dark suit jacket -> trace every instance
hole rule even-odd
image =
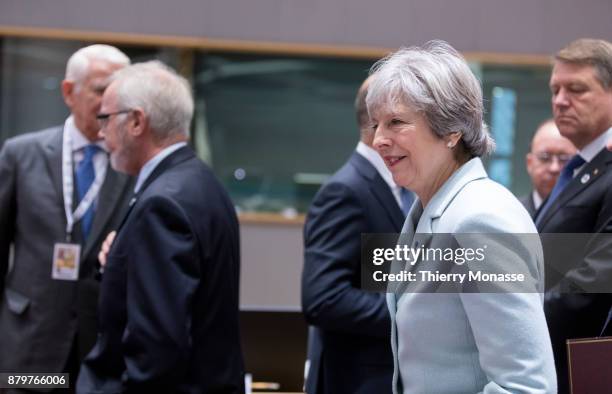
[[[384,294],[360,291],[360,246],[362,233],[396,233],[401,231],[404,217],[389,187],[371,164],[358,153],[353,153],[350,159],[318,192],[309,210],[304,230],[305,242],[304,269],[302,279],[302,307],[307,321],[315,327],[311,331],[308,357],[311,363],[305,389],[308,394],[379,393],[391,392],[393,365],[390,346],[390,322]]]
[[[100,331],[97,343],[82,365],[77,386],[78,393],[152,392],[167,393],[243,393],[243,365],[238,326],[239,254],[239,238],[237,217],[231,201],[208,167],[197,159],[191,148],[183,147],[164,159],[145,182],[122,225],[110,250],[102,280],[100,302]]]
[[[599,335],[612,301],[610,294],[567,294],[558,290],[574,284],[582,288],[587,283],[589,288],[598,287],[609,287],[612,280],[612,237],[592,237],[594,242],[582,249],[578,249],[570,242],[543,242],[546,266],[546,286],[545,309],[555,356],[560,393],[568,392],[567,358],[565,341],[570,338],[593,337]],[[604,149],[576,175],[541,218],[537,219],[539,233],[601,233],[609,231],[609,223],[612,216],[612,153]],[[559,264],[565,261],[571,262],[570,270],[558,270]]]
[[[82,247],[79,281],[52,280],[51,275],[54,242],[65,242],[66,220],[63,201],[61,163],[63,127],[23,135],[7,140],[0,153],[0,372],[61,372],[65,366],[76,335],[81,359],[91,349],[96,340],[98,281],[94,279],[100,245],[108,233],[117,227],[127,203],[131,185],[128,177],[116,173],[109,168],[97,201],[96,211],[90,235],[87,241]],[[13,268],[7,274],[11,244],[14,248]],[[74,241],[78,242],[82,239],[78,221],[73,234]]]
[[[526,195],[520,197],[519,200],[523,206],[524,206],[531,217],[534,217],[536,210],[533,198],[533,196],[532,192],[531,192]]]

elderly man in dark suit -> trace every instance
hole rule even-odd
[[[355,103],[361,138],[356,150],[347,162],[318,192],[309,210],[304,230],[305,244],[304,266],[302,278],[302,306],[306,319],[310,324],[308,353],[309,367],[305,390],[308,394],[379,393],[390,393],[393,369],[390,345],[390,321],[384,295],[360,290],[360,246],[362,233],[396,233],[400,231],[407,212],[414,198],[412,193],[396,186],[381,157],[371,148],[374,134],[371,128],[365,103],[368,79],[358,91]]]
[[[526,168],[532,182],[533,190],[527,195],[520,198],[520,200],[532,217],[551,192],[562,169],[576,152],[576,149],[568,139],[560,135],[553,119],[549,119],[540,124],[533,136],[530,146],[530,150],[526,157]]]
[[[77,393],[215,393],[237,394],[243,392],[243,366],[238,325],[239,245],[238,221],[230,199],[209,168],[198,159],[187,143],[194,104],[188,82],[158,61],[131,66],[117,73],[104,95],[100,114],[101,132],[109,147],[113,169],[137,176],[134,198],[108,253],[101,286],[100,313],[100,331],[96,345],[83,364],[77,385]]]
[[[96,278],[98,249],[106,234],[118,225],[122,209],[126,209],[129,192],[129,178],[110,169],[106,145],[98,136],[97,112],[111,73],[129,64],[128,57],[116,48],[105,45],[94,45],[78,50],[68,61],[65,78],[61,86],[64,99],[71,112],[64,125],[6,140],[0,155],[0,372],[68,372],[75,380],[80,362],[91,349],[96,340],[98,282]],[[13,259],[8,262],[11,248]]]
[[[550,81],[554,119],[561,134],[573,142],[579,151],[564,168],[551,194],[536,215],[536,223],[540,233],[586,233],[595,234],[609,231],[609,224],[612,217],[612,152],[605,149],[606,143],[612,136],[612,43],[603,40],[581,39],[571,43],[557,53]],[[569,393],[567,367],[566,340],[572,338],[591,337],[599,335],[611,305],[610,288],[612,281],[612,265],[610,261],[612,245],[608,237],[594,236],[592,243],[583,251],[566,242],[543,243],[547,268],[546,274],[547,290],[545,301],[545,309],[555,355],[560,393]],[[571,265],[560,270],[559,265],[567,260],[571,260]],[[549,256],[560,256],[558,260],[552,262]]]

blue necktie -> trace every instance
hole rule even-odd
[[[537,216],[536,220],[536,224],[539,224],[540,220],[543,218],[545,213],[550,207],[565,188],[569,182],[573,179],[573,174],[575,169],[581,166],[587,162],[578,154],[569,161],[563,169],[546,203],[540,210]]]
[[[84,149],[84,158],[80,163],[76,171],[76,183],[79,202],[81,201],[95,180],[95,172],[93,160],[95,154],[100,148],[94,144],[89,144]],[[93,202],[81,219],[81,228],[84,240],[86,240],[89,234],[93,220],[94,214],[94,205]]]
[[[402,187],[400,187],[400,191],[401,209],[403,212],[405,216],[407,216],[414,201],[414,194],[410,191]]]

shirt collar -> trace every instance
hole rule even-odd
[[[67,118],[65,122],[64,127],[70,135],[71,143],[71,148],[73,153],[81,150],[91,143],[75,125],[73,116],[72,115]],[[95,142],[103,151],[108,152],[104,139],[100,139]]]
[[[389,186],[393,190],[399,188],[394,181],[391,172],[389,171],[382,158],[375,150],[364,143],[360,141],[357,146],[356,151],[362,156],[371,164],[372,164],[377,171],[383,179]]]
[[[177,150],[187,145],[187,142],[183,141],[171,145],[165,148],[148,161],[142,168],[139,173],[134,191],[137,194],[145,181],[150,175],[161,161]]]
[[[599,152],[605,148],[608,139],[612,138],[612,127],[611,127],[594,140],[588,144],[581,150],[579,152],[580,156],[587,162],[590,162]]]
[[[534,189],[532,193],[532,200],[534,204],[534,206],[536,210],[542,205],[543,199],[538,192]]]

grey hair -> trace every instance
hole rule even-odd
[[[134,109],[139,108],[143,110],[147,118],[154,136],[158,142],[177,135],[189,136],[189,129],[194,109],[194,103],[189,83],[185,78],[179,75],[171,68],[159,61],[150,61],[142,63],[138,63],[116,71],[111,78],[113,84],[117,83],[117,102],[120,109]]]
[[[130,59],[121,51],[115,47],[101,44],[94,44],[77,50],[69,59],[67,63],[66,70],[65,79],[70,81],[79,82],[85,78],[91,61],[103,61],[119,65],[126,66],[130,64]]]
[[[463,145],[470,156],[484,156],[489,154],[495,149],[495,144],[483,119],[484,110],[481,86],[465,60],[452,46],[442,40],[433,40],[420,47],[402,48],[377,62],[372,68],[371,74],[376,76],[369,85],[366,101],[368,112],[372,114],[385,105],[405,104],[413,107],[423,114],[433,132],[441,138],[454,132],[460,132]]]

